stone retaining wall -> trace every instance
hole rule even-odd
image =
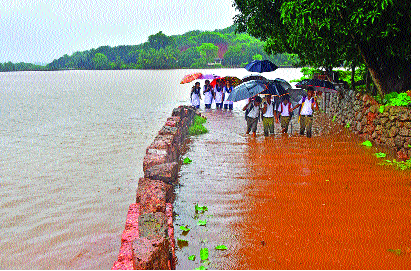
[[[406,107],[386,106],[381,114],[380,111],[380,106],[373,98],[366,94],[364,95],[347,90],[344,98],[338,94],[332,95],[328,102],[327,108],[326,112],[332,117],[336,116],[336,121],[345,126],[350,125],[350,129],[355,133],[372,142],[378,145],[385,146],[397,153],[398,159],[405,160],[411,157],[411,107]]]
[[[125,228],[121,238],[121,246],[117,261],[114,261],[113,270],[175,269],[175,245],[173,221],[173,208],[172,204],[174,199],[173,186],[177,181],[178,172],[181,164],[180,157],[190,127],[196,114],[200,114],[191,106],[182,106],[173,110],[172,115],[168,119],[151,145],[147,148],[143,163],[144,177],[139,179],[136,195],[136,203],[131,204],[128,211]]]

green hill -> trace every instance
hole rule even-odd
[[[66,54],[43,67],[36,65],[37,69],[53,70],[70,69],[162,69],[228,67],[237,67],[242,66],[254,59],[268,59],[280,66],[289,66],[295,64],[296,60],[294,56],[285,54],[270,56],[264,50],[264,43],[257,39],[245,33],[235,34],[235,25],[227,28],[213,31],[191,31],[180,35],[168,36],[161,32],[149,36],[147,42],[137,45],[123,45],[114,47],[106,46],[74,53],[70,56]],[[0,71],[19,70],[24,70],[25,65],[20,65],[21,69],[13,68],[17,64],[0,65]],[[26,65],[32,69],[34,66]],[[4,69],[7,65],[8,69]]]

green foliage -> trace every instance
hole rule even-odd
[[[292,54],[297,54],[300,60],[300,64],[315,67],[322,67],[328,70],[346,63],[350,66],[360,67],[363,62],[368,67],[378,91],[382,96],[399,82],[402,89],[411,83],[410,69],[411,65],[411,1],[400,2],[387,0],[380,2],[373,0],[335,1],[329,2],[314,0],[262,0],[258,1],[250,0],[235,0],[235,8],[240,12],[235,17],[235,23],[238,27],[238,32],[246,32],[266,42],[265,48],[269,53]]]
[[[207,220],[198,220],[197,225],[200,226],[206,226],[207,222]]]
[[[198,213],[198,212],[205,213],[203,212],[208,211],[208,207],[206,206],[199,206],[197,203],[195,206],[195,212]]]
[[[189,129],[189,134],[192,135],[197,135],[207,133],[208,131],[203,125],[206,121],[206,119],[197,115],[194,118],[194,123]]]
[[[201,248],[200,253],[200,257],[202,261],[203,261],[207,260],[209,256],[209,252],[208,248]]]
[[[193,161],[189,158],[187,156],[185,159],[184,157],[183,164],[189,164]]]
[[[382,158],[386,157],[386,154],[381,152],[377,153],[375,153],[375,156],[378,158]]]
[[[191,255],[187,258],[190,259],[188,260],[195,261],[196,257],[196,255]]]
[[[194,269],[197,270],[207,270],[207,267],[203,266],[201,266],[197,268]]]
[[[402,251],[399,249],[394,249],[396,250],[392,249],[387,249],[387,251],[395,254],[399,256],[400,254],[401,256]]]
[[[210,63],[214,61],[214,60],[217,56],[218,48],[217,46],[211,43],[202,43],[197,49],[200,53],[201,57],[203,57],[206,61],[206,63]]]
[[[397,96],[393,95],[393,97],[391,97],[387,98],[387,95],[385,95],[385,99],[389,102],[385,105],[390,106],[406,106],[411,104],[411,97],[406,94],[408,93],[403,93],[405,92],[397,94]],[[396,92],[392,92],[395,94],[396,94]]]
[[[184,226],[180,226],[180,228],[183,232],[187,232],[191,230],[190,229]]]
[[[228,248],[224,245],[218,245],[220,246],[216,246],[215,249],[218,250],[225,250]]]
[[[369,147],[372,147],[372,143],[368,140],[367,140],[365,141],[361,144],[361,145]]]
[[[96,53],[94,59],[93,57],[92,61],[94,65],[95,69],[107,69],[109,66],[109,64],[107,56],[101,53]]]

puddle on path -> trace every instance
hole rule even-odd
[[[411,214],[411,175],[409,171],[397,171],[392,168],[378,165],[381,160],[373,156],[375,152],[387,150],[374,147],[369,149],[359,145],[363,140],[336,126],[328,132],[325,128],[315,125],[314,131],[317,135],[312,138],[277,135],[268,139],[261,135],[262,126],[256,139],[244,135],[245,123],[242,112],[222,112],[214,110],[206,113],[208,134],[192,137],[186,156],[192,160],[191,164],[182,166],[174,206],[177,216],[175,220],[175,238],[188,240],[188,246],[177,246],[177,269],[193,269],[202,265],[212,269],[409,269],[411,260],[410,218]],[[200,263],[200,248],[209,248],[209,263]],[[208,206],[208,211],[195,216],[194,204]],[[183,234],[179,226],[187,226],[191,229],[187,234]],[[207,220],[207,226],[197,226],[198,220]],[[215,250],[217,245],[225,245],[228,250]],[[188,260],[189,255],[196,255],[195,261]],[[391,252],[401,250],[399,255]],[[294,123],[294,131],[298,126]]]

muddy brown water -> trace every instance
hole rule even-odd
[[[382,148],[376,147],[367,148],[360,145],[363,140],[341,127],[335,126],[325,118],[320,118],[314,126],[314,137],[310,139],[294,135],[281,136],[277,125],[275,137],[265,138],[259,125],[259,133],[255,139],[244,135],[245,123],[242,112],[236,109],[233,113],[213,110],[205,112],[209,133],[192,137],[185,157],[189,157],[193,163],[181,167],[179,183],[174,204],[175,218],[175,237],[189,242],[178,242],[176,250],[177,269],[192,269],[204,266],[210,269],[411,269],[411,172],[398,170],[392,167],[380,165],[383,160],[375,157],[374,152],[384,152],[388,154],[387,159],[393,159],[393,154]],[[208,263],[200,260],[201,248],[209,248]],[[194,204],[208,206],[208,211],[196,215]],[[191,230],[187,233],[180,230],[179,226],[188,226]],[[197,226],[198,220],[207,220],[206,226]],[[227,250],[215,250],[217,245],[225,245]],[[298,126],[294,118],[293,134]],[[197,255],[194,261],[187,259],[191,255]]]

